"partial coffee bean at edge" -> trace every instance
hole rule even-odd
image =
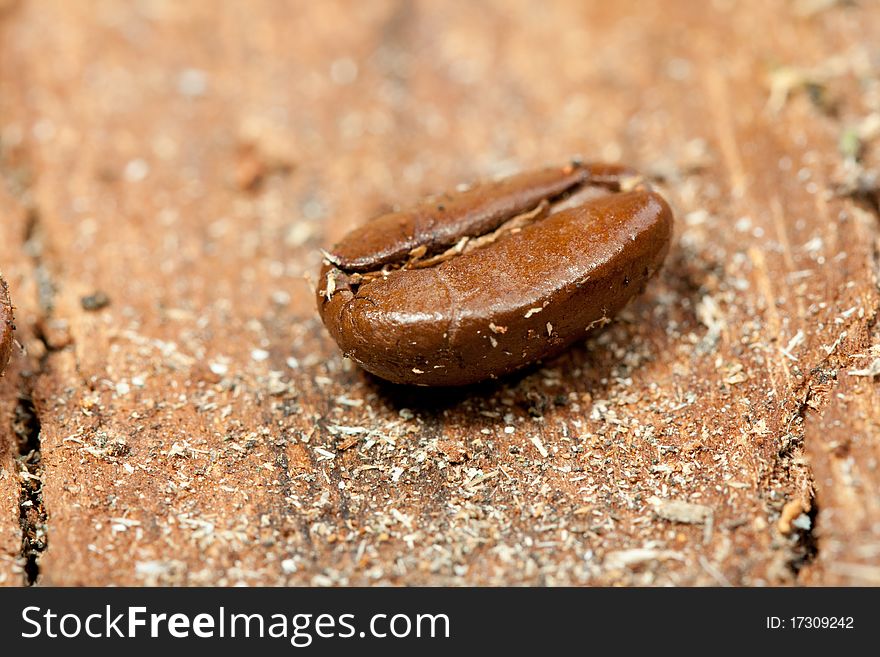
[[[13,344],[13,311],[6,283],[0,275],[0,374],[2,374],[10,358]]]
[[[324,324],[343,352],[367,370],[394,383],[439,386],[465,385],[500,376],[556,354],[610,320],[660,268],[668,250],[673,226],[672,212],[662,197],[640,182],[634,171],[613,165],[575,163],[568,166],[538,170],[428,198],[406,210],[382,215],[353,230],[326,254],[316,292],[318,308]]]

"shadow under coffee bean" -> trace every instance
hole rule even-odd
[[[574,163],[566,166],[532,171],[434,196],[402,211],[382,215],[355,229],[326,253],[316,294],[319,311],[326,327],[345,354],[371,373],[395,383],[440,386],[466,385],[495,378],[558,353],[592,330],[608,323],[660,268],[669,248],[673,219],[668,204],[630,169],[613,165]],[[596,198],[596,187],[607,192]]]

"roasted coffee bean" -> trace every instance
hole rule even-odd
[[[352,231],[325,255],[317,291],[318,308],[325,325],[344,353],[370,372],[396,383],[444,386],[469,384],[508,373],[557,353],[596,328],[608,323],[662,265],[671,239],[673,218],[667,203],[628,169],[611,165],[573,163],[567,166],[530,172],[432,197],[406,210],[383,215]]]
[[[12,336],[13,330],[13,314],[11,302],[9,297],[7,284],[0,275],[0,375],[2,373],[9,360],[11,354],[13,342]]]

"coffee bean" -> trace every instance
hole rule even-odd
[[[13,342],[12,334],[14,329],[13,320],[13,311],[6,283],[0,275],[0,373],[1,375],[9,359],[11,354]]]
[[[627,168],[610,165],[574,163],[565,167],[538,170],[432,197],[406,210],[383,215],[352,231],[326,255],[317,290],[318,308],[325,325],[344,353],[370,372],[396,383],[443,386],[468,384],[509,373],[528,364],[556,354],[592,330],[606,324],[638,292],[663,263],[671,239],[673,219],[668,204]]]

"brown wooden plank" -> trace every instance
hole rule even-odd
[[[29,454],[33,441],[30,435],[34,430],[27,400],[35,362],[41,352],[39,343],[28,339],[34,333],[26,318],[37,316],[32,301],[35,297],[34,272],[31,261],[24,248],[27,220],[27,212],[22,202],[4,188],[0,188],[0,216],[2,220],[3,239],[0,239],[0,272],[8,284],[10,297],[14,306],[17,330],[8,367],[0,376],[0,586],[19,586],[27,581],[23,556],[21,513],[31,521],[29,532],[36,538],[44,529],[32,497],[24,492],[40,490],[40,480],[28,476],[39,477],[37,457]],[[10,175],[12,158],[7,158],[5,152],[0,171]],[[27,352],[25,345],[33,345],[34,351]]]
[[[36,260],[55,290],[28,311],[28,324],[68,327],[43,335],[48,349],[36,382],[49,546],[39,559],[40,582],[54,584],[417,583],[790,584],[838,528],[829,520],[827,534],[778,523],[787,503],[812,500],[812,449],[802,449],[807,398],[822,410],[821,389],[866,343],[878,302],[871,270],[877,219],[835,192],[844,173],[838,144],[844,131],[875,112],[878,9],[863,3],[801,17],[788,2],[682,2],[560,3],[540,10],[532,3],[199,3],[146,5],[58,3],[49,10],[25,2],[7,17],[0,94],[17,99],[0,116],[4,133],[22,134],[19,152],[29,170]],[[676,241],[664,272],[618,322],[558,359],[499,384],[448,392],[397,389],[366,376],[343,360],[317,320],[305,274],[318,266],[318,250],[376,211],[471,178],[563,160],[574,153],[632,163],[657,176],[678,217]],[[88,311],[81,299],[106,293],[109,306]],[[817,79],[825,85],[827,103],[799,83]],[[863,164],[877,166],[869,134]]]
[[[23,576],[20,565],[21,545],[21,530],[19,524],[19,505],[20,483],[18,462],[19,450],[16,437],[12,432],[13,422],[18,399],[17,386],[19,379],[19,356],[16,349],[7,373],[0,373],[0,585],[21,585]],[[6,249],[0,246],[0,257],[4,257]]]
[[[877,330],[875,313],[870,331],[861,331],[859,343],[865,348],[851,351],[848,357],[841,359],[838,375],[841,384],[826,391],[828,402],[822,413],[809,418],[806,429],[805,444],[816,487],[819,522],[816,529],[819,547],[818,556],[806,575],[806,582],[840,586],[856,584],[877,586],[880,582],[880,500],[877,493],[880,488],[880,467],[880,378],[880,334]],[[873,300],[876,309],[877,298],[875,293]]]
[[[20,586],[29,582],[25,567],[21,514],[30,510],[21,503],[30,501],[23,491],[39,489],[39,481],[23,479],[23,472],[29,474],[26,462],[28,442],[22,399],[28,397],[27,377],[34,371],[33,358],[25,350],[33,331],[31,322],[39,315],[34,304],[36,287],[32,259],[24,247],[27,236],[28,215],[26,207],[26,192],[29,186],[30,173],[22,156],[20,126],[8,119],[22,110],[22,98],[5,84],[0,84],[4,88],[0,95],[0,275],[7,283],[17,329],[9,362],[5,372],[0,372],[0,586]],[[16,4],[0,2],[0,44],[7,44],[7,36],[12,28]],[[15,63],[11,50],[0,45],[0,80],[6,81]],[[39,523],[34,523],[34,531]]]

